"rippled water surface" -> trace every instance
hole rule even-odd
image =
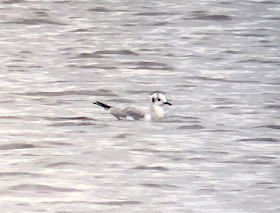
[[[0,109],[0,206],[1,212],[189,212],[193,213],[208,212],[280,212],[280,68],[280,2],[276,0],[213,1],[209,0],[189,1],[174,0],[130,1],[109,0],[105,1],[74,0],[40,1],[7,0],[0,3]],[[163,122],[119,121],[105,111],[91,103],[96,100],[122,107],[129,105],[148,107],[150,95],[155,91],[162,91],[173,105],[166,107],[166,117]]]

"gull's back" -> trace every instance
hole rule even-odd
[[[142,110],[138,108],[134,107],[127,107],[123,110],[127,115],[128,116],[129,116],[136,120],[138,120],[145,119],[146,113]]]
[[[128,116],[126,112],[118,108],[114,107],[113,106],[110,110],[110,114],[114,116],[119,120],[123,119],[121,118],[126,118]]]

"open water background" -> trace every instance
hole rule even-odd
[[[39,1],[8,0],[0,2],[0,208],[1,212],[188,212],[193,213],[280,212],[280,68],[280,2],[276,0],[215,0],[183,1],[155,0],[125,1],[117,0],[95,1],[91,0]],[[122,107],[129,105],[149,106],[149,96],[155,91],[163,91],[173,106],[168,108],[164,122],[119,121],[91,103],[96,100]]]

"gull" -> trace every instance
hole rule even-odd
[[[148,115],[146,112],[141,109],[134,107],[126,107],[122,109],[108,105],[104,103],[97,101],[92,103],[102,107],[119,120],[125,119],[128,118],[132,118],[135,120],[150,120],[154,121],[161,120],[164,116],[164,111],[162,107],[164,105],[172,105],[172,104],[168,102],[163,94],[159,93],[154,93],[151,97],[150,112]]]

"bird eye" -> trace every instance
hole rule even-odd
[[[157,100],[160,101],[162,100],[158,98]]]

